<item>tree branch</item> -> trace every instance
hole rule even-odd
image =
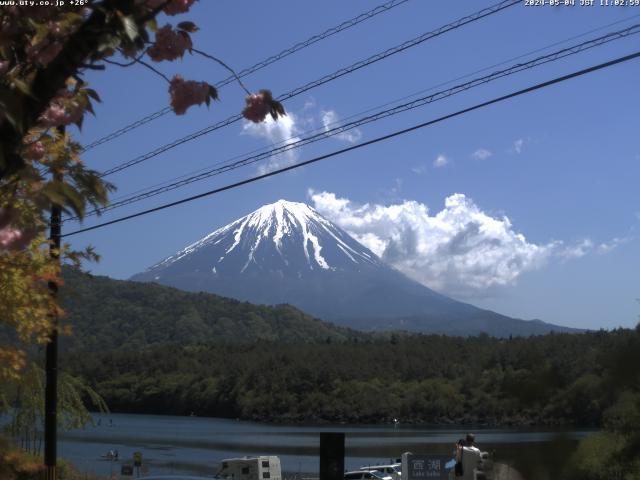
[[[194,52],[212,60],[216,62],[229,71],[234,77],[243,90],[249,95],[253,94],[246,88],[246,87],[243,83],[240,78],[234,70],[225,63],[219,59],[213,56],[195,48],[189,49]]]
[[[165,80],[169,83],[171,83],[170,79],[165,75],[161,72],[151,65],[140,59],[136,59],[135,62],[140,64],[144,66],[163,78]]]

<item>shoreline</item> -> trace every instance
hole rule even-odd
[[[452,428],[469,429],[525,429],[529,431],[544,431],[548,429],[597,431],[601,431],[601,426],[593,425],[585,425],[557,422],[512,421],[494,422],[466,422],[447,419],[439,422],[429,422],[422,419],[405,419],[399,418],[397,423],[391,418],[374,419],[367,417],[360,418],[352,417],[347,419],[341,418],[328,419],[319,417],[248,417],[216,416],[192,414],[184,414],[161,412],[151,412],[147,409],[142,411],[132,410],[115,410],[105,413],[94,411],[89,411],[93,416],[102,415],[107,417],[112,414],[121,415],[142,415],[183,418],[202,418],[207,419],[257,423],[270,426],[317,427],[338,426],[340,425],[360,427],[375,426],[389,426],[437,429],[448,429]]]

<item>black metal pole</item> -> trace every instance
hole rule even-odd
[[[57,390],[58,368],[58,319],[54,312],[52,319],[52,328],[46,348],[46,360],[45,373],[46,377],[45,396],[44,454],[45,472],[45,480],[56,480],[57,450]],[[52,203],[50,221],[50,255],[53,260],[59,262],[61,227],[61,206]],[[54,302],[58,292],[58,286],[55,282],[49,281],[48,286]]]
[[[345,436],[343,432],[320,432],[320,480],[344,480],[344,475]]]

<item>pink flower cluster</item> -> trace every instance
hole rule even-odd
[[[188,11],[195,1],[196,0],[173,0],[164,8],[164,12],[168,15],[176,15],[181,13],[185,13]]]
[[[35,237],[35,231],[31,231],[27,232],[13,228],[9,227],[0,230],[0,249],[9,250],[21,250],[26,248]]]
[[[262,90],[257,93],[249,95],[245,98],[246,106],[242,113],[245,118],[255,123],[259,123],[264,121],[271,108],[272,94],[267,90]]]
[[[168,15],[176,15],[182,13],[186,13],[195,2],[195,0],[171,0],[163,9],[164,13]],[[164,4],[167,0],[147,0],[146,3],[147,6],[153,9],[157,8]]]
[[[186,49],[191,48],[192,44],[187,34],[174,31],[171,25],[167,24],[157,32],[154,45],[147,50],[147,53],[151,59],[157,62],[165,60],[172,61],[183,56]]]
[[[11,226],[11,222],[15,220],[16,213],[14,209],[10,207],[0,208],[0,249],[5,250],[21,250],[27,247],[31,241],[35,238],[36,233],[35,230],[25,231],[17,229]]]
[[[188,108],[193,105],[205,103],[208,99],[210,95],[210,88],[209,84],[205,82],[189,81],[185,80],[179,75],[175,75],[171,81],[169,91],[171,99],[171,105],[174,111],[177,115],[181,115],[185,113]]]
[[[46,153],[44,145],[39,141],[35,141],[37,142],[32,143],[25,149],[24,154],[24,158],[31,160],[40,160]]]
[[[73,93],[65,89],[58,93],[58,96],[54,98],[46,110],[42,114],[39,120],[40,126],[45,128],[49,128],[76,123],[81,120],[84,113],[83,106],[73,99]]]
[[[62,49],[62,44],[54,40],[54,41],[44,44],[43,42],[30,46],[27,50],[27,54],[31,62],[39,65],[45,67],[55,59]]]

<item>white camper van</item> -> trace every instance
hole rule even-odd
[[[217,477],[227,480],[282,480],[280,460],[278,456],[259,456],[257,457],[247,457],[227,459],[222,461],[221,468],[217,474]]]

